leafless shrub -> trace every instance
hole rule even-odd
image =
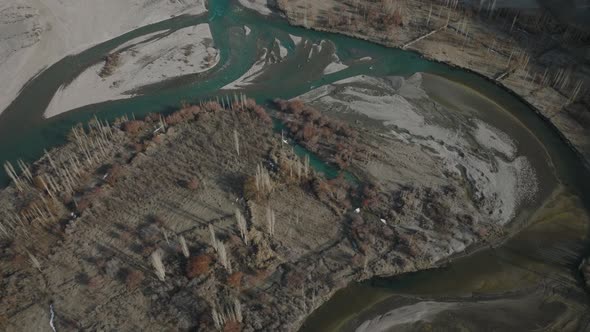
[[[120,54],[118,53],[114,53],[107,55],[105,58],[105,63],[99,74],[100,77],[104,78],[109,76],[113,74],[116,68],[119,66],[120,62]]]

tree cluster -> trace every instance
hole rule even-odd
[[[348,168],[351,162],[357,149],[356,144],[357,134],[351,127],[341,121],[333,119],[321,114],[320,112],[298,100],[289,101],[283,100],[274,100],[282,114],[281,118],[285,126],[298,143],[302,144],[307,149],[313,152],[318,153],[326,160],[336,164],[342,169]]]

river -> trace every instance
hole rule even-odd
[[[303,327],[303,331],[327,331],[372,330],[427,330],[433,326],[448,330],[460,325],[470,330],[502,329],[506,330],[559,329],[570,327],[575,317],[586,317],[590,307],[577,268],[583,254],[588,254],[590,194],[590,177],[577,156],[552,127],[516,96],[478,75],[425,59],[414,53],[385,47],[347,37],[289,26],[284,20],[273,17],[264,17],[242,8],[230,0],[210,0],[208,16],[192,17],[179,17],[141,28],[95,46],[82,53],[63,59],[35,77],[24,87],[19,96],[0,117],[0,163],[22,159],[32,162],[46,150],[64,142],[69,128],[94,116],[109,120],[124,114],[139,116],[152,112],[169,112],[177,108],[182,101],[194,102],[234,93],[220,89],[241,77],[256,61],[263,46],[271,50],[276,37],[289,52],[287,60],[272,66],[253,84],[241,90],[261,103],[266,103],[275,98],[291,98],[317,87],[360,74],[380,76],[408,76],[418,72],[430,73],[468,87],[487,99],[493,100],[513,120],[501,122],[493,112],[488,117],[501,129],[511,133],[511,123],[519,123],[528,129],[530,136],[542,143],[542,151],[531,148],[530,157],[543,172],[540,176],[546,187],[543,200],[528,209],[512,227],[516,233],[501,245],[449,261],[442,268],[386,279],[376,279],[360,284],[354,284],[339,292],[311,316]],[[61,85],[71,81],[86,68],[100,61],[111,50],[131,39],[165,29],[175,30],[209,21],[215,45],[221,52],[219,64],[209,72],[199,75],[189,75],[145,88],[142,95],[133,98],[91,105],[48,119],[42,118],[45,108]],[[290,35],[298,36],[318,45],[323,40],[332,41],[342,62],[369,57],[371,62],[356,61],[346,69],[325,76],[316,62],[326,61],[321,56],[309,62],[307,56],[299,51]],[[244,38],[244,25],[253,31]],[[2,174],[0,184],[7,185],[7,177]],[[507,312],[515,313],[514,319],[506,319]]]

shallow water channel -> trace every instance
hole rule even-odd
[[[264,104],[275,98],[291,98],[323,85],[360,74],[379,76],[409,76],[417,72],[426,72],[447,80],[460,87],[450,92],[433,83],[426,87],[430,96],[451,109],[478,109],[480,116],[511,135],[539,171],[540,198],[520,212],[511,230],[515,234],[504,243],[448,262],[442,268],[386,279],[376,279],[347,287],[318,309],[306,322],[303,331],[358,331],[485,330],[582,330],[590,328],[588,294],[582,289],[577,267],[583,254],[588,254],[588,210],[590,206],[590,176],[576,155],[562,140],[556,131],[519,99],[486,79],[465,71],[427,60],[414,53],[385,47],[343,36],[290,27],[283,19],[262,16],[242,8],[230,0],[209,0],[209,13],[199,17],[180,17],[144,27],[98,45],[80,54],[63,59],[32,79],[14,102],[0,117],[0,163],[21,158],[30,162],[39,157],[42,151],[63,143],[68,130],[77,123],[86,121],[95,115],[102,119],[112,119],[123,114],[139,116],[152,112],[168,112],[177,108],[181,101],[196,102],[234,93],[219,89],[241,77],[258,59],[262,48],[272,49],[276,37],[289,53],[285,61],[272,65],[253,83],[240,91]],[[100,61],[111,50],[131,39],[165,29],[174,30],[209,21],[215,45],[221,51],[220,62],[215,68],[203,74],[189,75],[147,87],[137,97],[87,106],[49,119],[43,118],[44,110],[59,87],[71,81],[86,68]],[[323,40],[332,42],[341,61],[349,64],[348,68],[332,74],[322,74],[329,56],[320,54],[311,61],[290,35],[318,44]],[[244,25],[253,30],[248,36],[244,36]],[[8,182],[3,173],[0,183],[4,185]],[[369,57],[371,61],[354,61]],[[525,127],[527,133],[518,132]]]

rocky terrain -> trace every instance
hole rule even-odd
[[[442,148],[439,135],[455,135],[448,122],[436,118],[430,106],[450,114],[449,110],[427,97],[420,74],[411,79],[353,78],[304,95],[301,100],[277,101],[275,115],[283,124],[283,135],[274,131],[267,111],[242,95],[182,108],[168,116],[150,115],[142,120],[123,118],[111,125],[97,120],[72,130],[69,144],[52,150],[34,164],[4,165],[14,184],[0,192],[2,299],[0,303],[0,329],[8,331],[33,331],[52,324],[60,331],[113,329],[157,331],[167,329],[211,331],[297,330],[307,315],[349,282],[380,276],[389,276],[431,267],[469,246],[505,237],[504,225],[516,210],[489,214],[489,210],[510,200],[524,205],[516,194],[523,189],[534,195],[536,179],[517,146],[491,125],[467,122],[461,125],[475,140]],[[405,106],[404,120],[395,123],[374,114],[394,115],[383,109],[381,98],[393,98],[397,107]],[[504,188],[492,186],[495,176],[516,178]],[[306,148],[313,155],[295,154],[290,141]],[[317,170],[326,167],[343,171],[335,178]],[[350,108],[340,108],[337,101],[348,98]],[[481,165],[481,175],[468,168],[474,163]]]
[[[134,29],[182,14],[197,15],[206,11],[204,0],[173,1],[163,0],[134,0],[126,1],[110,0],[98,2],[90,0],[81,1],[75,0],[2,0],[0,4],[0,63],[0,75],[3,79],[0,83],[0,113],[15,99],[24,84],[41,71],[65,56],[82,51],[98,43],[115,37]]]
[[[462,5],[457,1],[412,0],[406,1],[359,1],[333,0],[312,2],[300,0],[277,1],[277,8],[283,12],[291,23],[309,28],[341,33],[390,46],[416,51],[428,58],[471,70],[497,82],[521,97],[557,128],[589,165],[590,158],[590,103],[588,91],[590,70],[588,63],[588,32],[584,28],[561,22],[546,10],[538,9],[495,7],[496,1],[479,1],[474,5]]]

